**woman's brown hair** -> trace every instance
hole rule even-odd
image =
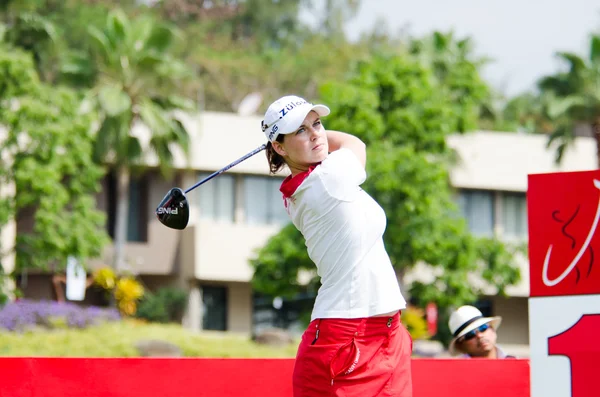
[[[274,174],[281,170],[286,164],[284,158],[278,153],[277,153],[273,147],[272,142],[268,142],[266,149],[266,154],[269,165],[270,171],[273,175]],[[277,135],[276,141],[282,143],[284,139],[284,134]]]

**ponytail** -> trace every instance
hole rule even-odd
[[[281,170],[286,164],[284,158],[280,154],[275,151],[271,142],[267,142],[266,155],[269,164],[270,172],[274,174]],[[282,143],[284,135],[280,134],[275,140]]]

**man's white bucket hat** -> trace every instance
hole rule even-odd
[[[451,314],[449,321],[449,327],[453,337],[450,343],[449,351],[453,356],[459,353],[456,349],[455,344],[458,339],[462,336],[486,323],[490,323],[492,327],[495,331],[500,326],[502,319],[500,316],[490,317],[484,317],[479,309],[473,306],[465,305],[460,307]]]

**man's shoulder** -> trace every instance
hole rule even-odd
[[[497,352],[497,358],[500,359],[517,358],[516,356],[507,354],[500,346],[496,346]]]

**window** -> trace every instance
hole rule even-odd
[[[206,219],[227,222],[234,222],[235,194],[235,177],[232,175],[221,174],[202,185],[198,193],[200,214],[201,219]],[[210,175],[210,173],[201,173],[197,176],[201,179]]]
[[[289,221],[289,217],[286,212],[283,203],[282,194],[279,190],[282,180],[278,178],[253,176],[247,176],[244,180],[244,200],[246,219],[247,224],[260,225],[271,225],[269,224],[283,225]]]
[[[481,299],[476,302],[472,304],[474,306],[481,311],[483,316],[486,317],[492,317],[493,315],[493,304],[491,300],[489,299]]]
[[[527,210],[526,197],[524,193],[503,193],[502,198],[502,212],[503,236],[510,238],[518,238],[520,239],[527,238],[528,233],[527,226]]]
[[[223,331],[227,330],[227,287],[207,286],[202,286],[202,293],[203,314],[202,323],[202,329],[207,330],[214,330]]]
[[[142,194],[143,187],[141,182],[138,178],[137,180],[132,180],[130,186],[128,221],[127,234],[127,240],[137,242],[146,241],[144,230],[143,230],[147,224],[145,218],[143,221],[142,210],[144,206],[142,205],[143,199],[146,195]]]
[[[462,214],[468,224],[470,232],[474,235],[479,236],[492,236],[494,231],[494,191],[461,190],[458,199],[458,204]]]
[[[147,242],[148,208],[148,190],[147,192],[148,181],[145,176],[132,176],[130,181],[129,192],[129,198],[127,218],[127,241],[132,242]],[[108,176],[108,220],[107,225],[109,234],[114,240],[116,223],[117,193],[117,186],[115,174],[111,172]]]
[[[299,337],[304,331],[306,324],[309,322],[316,295],[312,293],[301,292],[290,298],[275,298],[256,293],[253,296],[253,332],[258,333],[266,329],[275,328],[285,329]],[[278,304],[275,303],[279,300]]]

